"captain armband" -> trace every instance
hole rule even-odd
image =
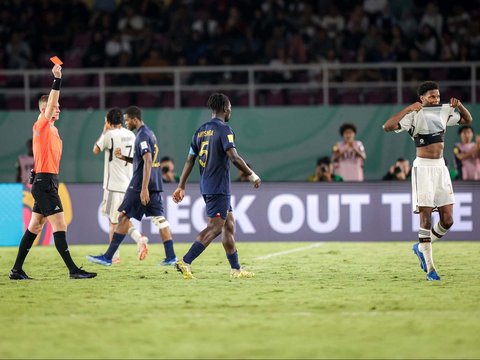
[[[61,84],[62,79],[61,78],[57,78],[55,77],[52,85],[52,89],[55,90],[60,90]]]

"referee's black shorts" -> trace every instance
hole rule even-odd
[[[37,173],[35,176],[31,192],[35,201],[32,211],[41,214],[46,217],[56,213],[63,212],[63,208],[61,202],[58,192],[58,175],[49,173]]]

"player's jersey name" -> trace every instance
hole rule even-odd
[[[197,138],[209,137],[214,136],[215,132],[214,130],[203,130],[205,131],[201,131],[197,134]]]

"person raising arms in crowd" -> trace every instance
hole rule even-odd
[[[458,173],[459,180],[480,180],[480,136],[476,136],[476,142],[472,142],[474,134],[472,126],[467,125],[460,127],[458,132],[460,137],[460,142],[455,144],[453,151],[454,153],[456,166]]]
[[[333,147],[332,152],[332,156],[334,163],[334,169],[336,174],[342,177],[344,181],[364,181],[364,176],[363,165],[366,158],[366,153],[362,142],[354,139],[357,133],[357,129],[354,124],[344,123],[339,130],[340,134],[343,138],[343,140],[336,143]]]

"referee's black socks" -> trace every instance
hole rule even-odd
[[[20,243],[16,260],[13,269],[20,270],[21,270],[26,257],[33,244],[35,239],[37,235],[31,232],[27,229],[24,234],[22,238]]]
[[[68,246],[66,239],[66,232],[64,231],[58,231],[53,233],[55,246],[60,255],[71,273],[77,270],[78,268],[75,264],[70,254]]]

